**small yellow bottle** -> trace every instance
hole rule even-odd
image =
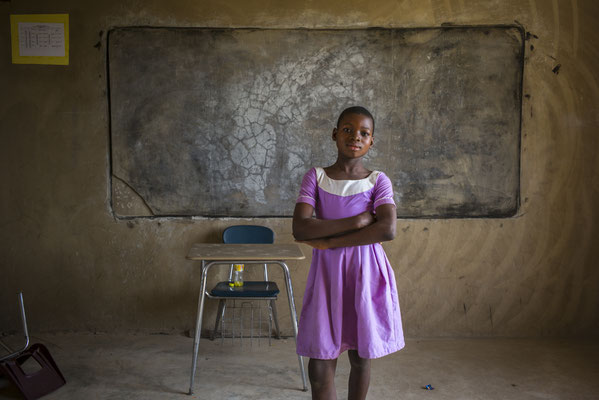
[[[234,265],[233,281],[228,283],[230,287],[240,288],[243,286],[244,282],[243,278],[244,264],[234,264]]]

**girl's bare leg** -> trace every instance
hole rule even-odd
[[[310,358],[308,365],[308,370],[312,393],[312,400],[337,400],[334,380],[336,367],[337,363],[337,359],[331,360],[323,360]]]
[[[359,357],[357,350],[348,350],[348,355],[351,366],[348,389],[348,400],[365,400],[369,386],[370,378],[371,360]]]

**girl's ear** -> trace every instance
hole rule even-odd
[[[337,135],[338,129],[335,127],[332,132],[332,140],[335,141],[336,141],[336,137]]]

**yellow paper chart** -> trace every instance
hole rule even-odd
[[[13,64],[38,64],[69,65],[69,14],[19,14],[21,15],[10,15],[11,27],[12,59]]]

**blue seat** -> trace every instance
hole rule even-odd
[[[220,282],[211,290],[211,296],[216,297],[246,298],[267,297],[276,297],[279,293],[278,285],[274,282],[254,281],[245,281],[243,287],[232,290],[228,282]]]
[[[216,337],[218,330],[220,321],[224,319],[226,308],[226,299],[266,300],[268,305],[268,313],[270,321],[274,322],[276,338],[280,338],[280,332],[275,301],[280,291],[276,283],[268,280],[268,268],[266,264],[263,264],[264,270],[264,281],[244,281],[243,287],[232,290],[228,283],[232,281],[233,265],[230,266],[229,277],[228,281],[219,282],[207,295],[211,298],[219,299],[219,304],[214,329],[211,335],[212,340]],[[222,239],[224,244],[270,244],[274,243],[274,233],[269,227],[254,225],[235,225],[227,228],[223,231]]]

